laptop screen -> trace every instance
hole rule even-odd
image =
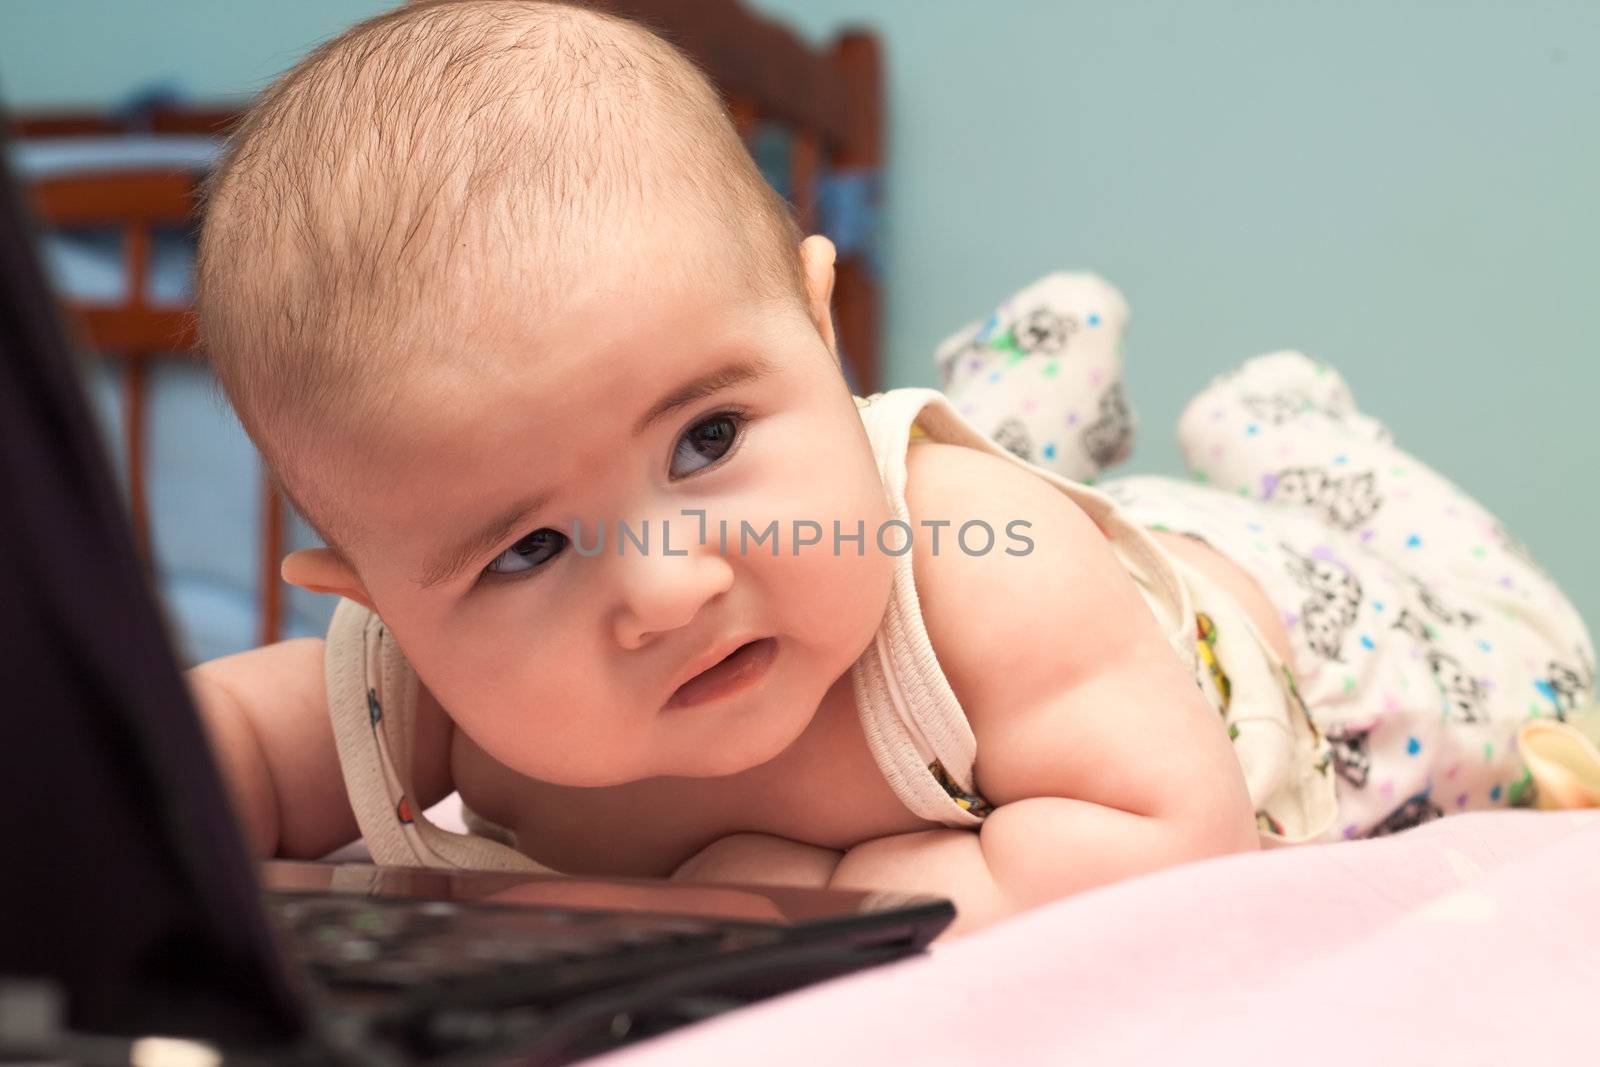
[[[305,1021],[273,946],[250,865],[143,569],[34,247],[23,197],[10,174],[0,139],[0,601],[0,776],[7,798],[0,810],[0,976],[35,976],[58,983],[72,1028],[109,1033],[185,1033],[253,1044],[296,1039]]]

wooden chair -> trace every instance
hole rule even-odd
[[[54,109],[11,116],[7,124],[13,139],[95,136],[116,136],[135,133],[218,136],[225,135],[242,113],[239,108],[225,106],[194,108],[169,104],[162,104],[127,114],[75,109]]]
[[[790,136],[788,188],[798,222],[807,233],[818,225],[818,183],[823,173],[876,175],[883,165],[884,127],[882,59],[877,37],[868,32],[846,32],[825,50],[806,45],[788,27],[750,12],[739,0],[605,0],[597,5],[642,22],[682,48],[704,68],[724,94],[741,135],[750,143],[764,122],[782,126]],[[870,264],[861,253],[845,249],[838,262],[834,306],[839,342],[859,392],[866,394],[880,389],[879,342],[879,285]]]
[[[88,349],[122,363],[122,400],[129,508],[137,544],[148,564],[151,553],[145,471],[147,386],[150,363],[154,358],[194,358],[198,353],[194,318],[189,307],[153,305],[147,299],[155,232],[194,226],[197,180],[191,175],[161,171],[113,171],[88,175],[43,179],[31,185],[34,201],[42,221],[49,231],[116,230],[122,237],[125,286],[121,301],[102,303],[66,299],[66,309]],[[281,631],[282,585],[277,568],[283,545],[283,503],[267,477],[263,473],[259,574],[260,605],[258,635],[263,643],[276,640]]]

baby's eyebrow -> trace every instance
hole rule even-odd
[[[427,589],[453,579],[547,504],[550,494],[544,493],[508,508],[451,548],[430,557],[416,581],[421,588]],[[752,381],[776,371],[777,365],[763,357],[752,355],[743,357],[690,380],[670,392],[655,404],[639,419],[634,428],[634,435],[639,436],[655,423],[675,412],[719,391]]]
[[[545,492],[511,506],[451,548],[432,556],[425,564],[422,573],[416,580],[420,587],[426,589],[453,579],[513,531],[519,528],[548,503],[551,493]]]
[[[770,360],[751,354],[692,379],[670,392],[647,411],[635,425],[634,436],[642,435],[654,423],[679,410],[721,390],[751,381],[774,372],[777,368]]]

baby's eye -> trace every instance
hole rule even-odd
[[[518,541],[489,564],[485,569],[488,573],[509,574],[528,572],[557,555],[568,544],[568,537],[550,528],[541,528],[530,533]]]
[[[725,456],[737,439],[740,423],[736,414],[722,413],[708,418],[691,427],[679,440],[675,449],[670,474],[675,478],[685,477],[709,466]]]

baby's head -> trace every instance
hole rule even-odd
[[[568,5],[507,0],[455,0],[407,7],[360,25],[321,48],[271,89],[243,124],[210,190],[196,287],[202,330],[224,388],[284,488],[330,545],[286,561],[290,581],[357,599],[377,610],[426,684],[472,740],[514,771],[555,783],[602,785],[661,774],[732,774],[775,756],[802,731],[824,693],[868,644],[886,606],[891,561],[874,550],[872,533],[888,514],[876,467],[832,348],[832,246],[800,234],[745,152],[713,86],[674,48],[636,25]],[[715,700],[684,681],[714,658],[758,640],[719,674],[755,676]],[[829,538],[795,553],[788,534],[797,520],[867,532],[864,555]],[[758,533],[776,519],[784,541],[740,551],[741,523]]]

